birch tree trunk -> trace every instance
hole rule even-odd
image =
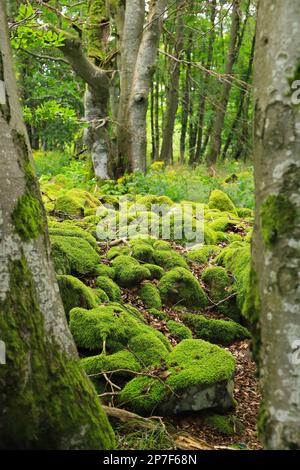
[[[146,129],[146,118],[148,103],[148,97],[155,65],[158,49],[161,31],[168,0],[151,0],[147,23],[145,26],[137,57],[132,83],[131,93],[129,98],[128,109],[129,149],[129,159],[132,172],[139,170],[143,172],[146,170],[146,150],[147,146]]]
[[[263,398],[259,427],[266,449],[300,449],[300,317],[299,313],[300,297],[300,218],[300,119],[299,92],[294,95],[293,86],[299,89],[300,71],[300,14],[299,3],[293,0],[262,0],[259,5],[255,62],[255,75],[254,79],[255,93],[255,124],[254,135],[255,143],[256,227],[253,243],[252,301],[252,314],[260,326],[261,333],[256,342],[256,351],[259,351]]]
[[[216,114],[210,148],[206,160],[208,165],[214,165],[216,162],[221,150],[222,138],[222,132],[224,125],[225,116],[230,95],[232,83],[231,75],[232,75],[236,54],[236,45],[238,34],[240,19],[239,21],[240,9],[240,0],[233,0],[232,20],[230,36],[230,41],[227,60],[225,70],[225,79],[223,85],[221,96]]]
[[[99,402],[94,388],[80,367],[75,345],[68,328],[51,261],[45,216],[35,175],[26,130],[22,121],[8,41],[8,35],[4,0],[0,0],[0,132],[1,150],[0,199],[1,203],[0,220],[0,339],[6,346],[6,364],[0,366],[0,449],[108,449],[114,447],[113,433]]]
[[[170,83],[168,89],[166,104],[166,109],[165,124],[161,149],[160,160],[168,164],[171,162],[173,153],[173,138],[176,114],[177,113],[179,96],[179,82],[181,65],[180,60],[182,56],[183,49],[184,27],[183,10],[186,4],[186,0],[178,0],[177,23],[175,38],[174,55],[176,60],[170,59],[171,65]]]

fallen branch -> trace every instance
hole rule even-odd
[[[102,405],[102,407],[108,416],[119,420],[122,422],[126,422],[129,426],[134,427],[139,427],[145,429],[153,430],[157,427],[157,423],[152,422],[153,418],[145,418],[140,416],[136,414],[123,409]]]

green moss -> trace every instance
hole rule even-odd
[[[260,318],[261,306],[260,294],[259,289],[259,285],[257,275],[253,267],[250,271],[249,283],[248,288],[246,292],[245,299],[243,306],[242,313],[251,332],[252,336],[252,341],[251,346],[254,358],[259,368],[260,366],[261,336]]]
[[[159,291],[156,286],[148,282],[144,284],[143,284],[141,288],[138,293],[139,296],[143,302],[146,307],[151,308],[155,308],[159,310],[161,308],[162,304]]]
[[[251,256],[250,245],[247,243],[234,242],[224,249],[221,252],[215,260],[217,264],[222,265],[230,272],[232,273],[234,280],[233,288],[237,293],[237,303],[240,311],[242,310],[248,289],[250,280],[250,270]]]
[[[154,253],[154,258],[155,264],[156,264],[162,267],[167,270],[177,267],[188,268],[187,262],[185,260],[180,254],[173,250],[155,250]]]
[[[226,217],[220,217],[213,221],[207,223],[208,227],[217,232],[223,231],[223,232],[227,230],[231,225],[234,226],[235,224],[235,223],[231,221]]]
[[[153,206],[165,206],[170,207],[173,205],[173,201],[171,199],[166,196],[160,196],[148,195],[137,199],[137,204],[142,205],[143,205],[149,210],[153,209]]]
[[[95,270],[95,275],[100,276],[106,276],[112,279],[114,279],[115,275],[115,271],[113,267],[103,264],[101,264],[97,266]]]
[[[111,301],[117,301],[121,300],[121,291],[118,285],[110,278],[106,276],[98,276],[96,280],[96,283],[97,287],[101,288],[107,295]]]
[[[96,252],[85,239],[76,237],[55,236],[51,236],[51,254],[54,264],[55,270],[57,274],[67,274],[82,275],[93,274],[99,262],[99,256]]]
[[[184,314],[181,318],[194,332],[197,338],[209,341],[210,342],[220,344],[226,346],[230,345],[236,341],[238,341],[250,338],[250,333],[246,328],[235,322],[231,321],[217,320],[211,319],[209,320],[201,315],[191,314]]]
[[[176,339],[180,341],[184,339],[191,339],[192,337],[192,333],[190,329],[181,323],[180,323],[176,321],[170,320],[167,322],[167,326],[170,332]]]
[[[1,416],[0,437],[0,449],[6,449],[112,449],[115,445],[113,432],[101,407],[94,388],[81,369],[77,360],[62,352],[61,347],[49,333],[45,334],[44,317],[39,308],[35,287],[26,259],[23,257],[17,261],[12,262],[9,267],[10,279],[9,291],[4,302],[0,302],[0,323],[1,339],[7,344],[6,365],[0,367],[0,412]]]
[[[68,315],[71,309],[75,307],[80,307],[90,309],[97,307],[98,303],[98,299],[96,293],[90,288],[85,285],[78,279],[72,276],[68,275],[59,275],[57,278],[61,296],[66,314]]]
[[[154,264],[149,264],[147,263],[143,265],[146,268],[150,271],[151,276],[150,280],[157,279],[161,279],[162,275],[163,277],[164,272],[163,268]]]
[[[95,238],[85,230],[77,226],[68,224],[61,223],[53,225],[49,228],[49,232],[50,236],[55,235],[67,237],[76,237],[85,239],[96,251],[97,249],[97,243]]]
[[[158,240],[153,244],[153,248],[156,250],[170,250],[171,248],[171,247],[170,243],[164,240]]]
[[[202,281],[208,286],[211,300],[216,303],[220,301],[225,299],[229,294],[229,289],[232,284],[232,282],[225,269],[221,267],[212,266],[205,269],[202,274]]]
[[[131,242],[132,252],[132,256],[136,259],[143,262],[147,263],[151,263],[153,260],[153,255],[154,251],[151,245],[144,243],[141,241],[137,241],[135,242]]]
[[[55,210],[63,212],[73,216],[80,217],[84,217],[85,213],[85,209],[90,208],[96,209],[100,203],[95,197],[86,191],[76,188],[75,188],[68,191],[64,194],[58,197],[55,203]]]
[[[168,400],[172,391],[179,394],[184,392],[187,388],[195,386],[209,386],[219,382],[224,382],[232,379],[235,367],[235,361],[231,354],[215,345],[199,340],[186,339],[181,342],[170,352],[166,358],[166,364],[168,368],[165,383],[157,379],[146,377],[136,377],[126,384],[120,394],[120,402],[128,407],[141,414],[150,414],[163,402]]]
[[[36,238],[42,232],[43,226],[42,211],[41,204],[38,198],[34,194],[26,193],[18,199],[16,206],[13,211],[12,216],[12,221],[15,230],[25,242],[31,239]]]
[[[153,348],[157,349],[161,357],[166,354],[167,349],[165,339],[162,340],[160,332],[156,331],[141,320],[131,308],[114,303],[91,310],[86,310],[78,308],[73,309],[70,313],[70,328],[78,347],[86,350],[102,352],[103,348],[107,352],[113,353],[117,344],[117,350],[124,349],[129,349],[135,356],[139,360],[141,356],[141,363],[148,360],[143,356],[147,353],[143,347],[143,343],[154,344]]]
[[[168,318],[167,314],[163,311],[154,308],[150,308],[149,310],[148,308],[148,312],[155,317],[161,320],[164,320]]]
[[[253,211],[251,209],[245,208],[237,208],[237,212],[239,217],[242,218],[248,218],[248,217],[252,218],[253,216]]]
[[[112,260],[117,257],[121,255],[127,255],[130,253],[130,249],[128,246],[124,246],[120,245],[121,246],[113,247],[109,250],[108,249],[107,255],[106,255],[109,260]]]
[[[156,334],[155,330],[150,331],[150,330],[140,334],[134,336],[128,341],[129,350],[133,352],[135,356],[143,367],[153,366],[158,364],[164,359],[165,359],[168,353],[168,350],[162,342],[160,336]]]
[[[209,201],[209,208],[212,209],[217,209],[223,212],[225,211],[237,215],[237,212],[235,207],[233,203],[227,194],[219,190],[213,190],[210,196]]]
[[[201,264],[205,264],[208,260],[210,256],[220,251],[220,248],[214,245],[205,245],[200,248],[194,249],[194,248],[187,253],[186,256],[189,261],[195,262]]]
[[[168,303],[177,304],[182,304],[186,306],[194,307],[198,306],[203,308],[207,303],[207,298],[204,291],[195,277],[187,270],[183,268],[174,268],[162,277],[158,285],[161,295],[163,301]]]
[[[98,288],[94,289],[95,294],[97,297],[100,303],[108,303],[110,300],[107,294],[102,289]]]
[[[217,242],[218,244],[218,237],[216,233],[213,229],[209,227],[207,223],[205,223],[204,226],[204,240],[206,245],[216,245]]]
[[[113,266],[115,269],[116,274],[115,279],[118,284],[123,287],[129,287],[134,286],[138,284],[144,280],[151,278],[151,274],[149,270],[143,266],[141,266],[137,260],[128,256],[119,256],[113,260]]]
[[[290,233],[294,226],[298,216],[298,211],[296,205],[287,197],[283,195],[277,195],[279,196],[271,195],[273,196],[268,196],[262,205],[260,211],[260,216],[263,239],[266,247],[271,248],[278,240],[284,234]]]
[[[81,360],[81,364],[87,374],[97,374],[101,372],[109,371],[113,371],[121,369],[131,370],[129,371],[137,372],[141,370],[141,366],[133,354],[129,351],[123,350],[110,355],[101,354],[96,356],[88,357]],[[130,375],[130,373],[121,371],[117,374],[124,375]]]
[[[236,430],[235,421],[233,416],[226,416],[215,414],[209,414],[211,415],[207,415],[204,419],[204,423],[210,427],[223,434],[228,435],[232,435],[236,434]]]

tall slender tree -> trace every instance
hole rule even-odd
[[[0,0],[0,139],[2,146],[0,157],[1,162],[0,189],[1,210],[0,215],[0,338],[6,345],[6,365],[0,364],[0,448],[21,449],[109,449],[114,447],[114,438],[112,430],[102,409],[95,390],[80,366],[75,346],[68,328],[64,311],[50,257],[49,243],[45,216],[37,181],[34,173],[28,138],[21,116],[10,52],[4,0]]]
[[[300,119],[299,94],[292,95],[299,84],[300,15],[299,3],[292,0],[264,0],[259,3],[255,60],[254,85],[255,92],[254,103],[255,111],[254,140],[255,148],[254,155],[256,194],[256,226],[253,242],[253,261],[251,295],[248,307],[255,325],[260,327],[260,334],[256,336],[255,350],[259,358],[263,398],[259,428],[266,449],[300,449],[300,443],[300,318],[299,314],[300,294],[299,288],[300,258],[299,244],[300,236],[300,134],[299,125]]]

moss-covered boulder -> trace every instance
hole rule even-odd
[[[192,337],[192,333],[190,329],[191,328],[189,328],[183,324],[173,320],[169,320],[167,323],[167,326],[169,330],[172,335],[176,340],[181,341],[184,339],[191,339]]]
[[[73,237],[82,238],[86,240],[92,247],[92,248],[97,249],[97,243],[95,238],[88,232],[82,228],[70,223],[63,222],[61,223],[54,223],[49,226],[49,232],[50,236],[56,236]]]
[[[235,207],[233,203],[227,194],[219,190],[213,190],[210,196],[209,201],[209,208],[212,209],[217,209],[223,212],[228,212],[233,214],[237,216],[238,215]]]
[[[89,275],[95,273],[96,266],[98,265],[100,258],[96,251],[92,247],[84,238],[53,235],[51,238],[51,254],[56,273],[59,274]]]
[[[137,199],[136,203],[139,205],[143,205],[148,211],[150,210],[154,210],[158,206],[160,210],[162,207],[166,207],[166,210],[173,205],[173,201],[169,198],[166,196],[147,195],[137,198]]]
[[[108,297],[111,301],[120,301],[121,299],[121,291],[119,287],[110,277],[106,276],[98,276],[96,280],[96,285],[106,293]]]
[[[150,271],[151,276],[150,278],[151,280],[155,279],[159,280],[164,274],[164,269],[161,267],[154,264],[145,263],[144,266],[146,268]]]
[[[96,356],[87,357],[81,360],[81,364],[87,374],[98,374],[101,372],[106,372],[117,371],[117,375],[123,375],[128,376],[132,375],[131,372],[137,372],[141,370],[141,365],[132,353],[125,350],[123,350],[109,355],[105,354],[96,355]]]
[[[152,246],[149,244],[140,240],[138,240],[131,243],[132,252],[131,253],[134,258],[142,262],[147,263],[152,263],[153,259],[154,250]]]
[[[115,258],[112,263],[116,273],[115,280],[120,286],[125,287],[130,287],[135,286],[141,282],[147,279],[151,279],[151,274],[149,270],[144,266],[139,264],[137,260],[129,256],[122,255]]]
[[[162,304],[160,294],[158,288],[154,285],[149,282],[145,282],[142,286],[138,293],[139,296],[142,301],[147,308],[155,308],[159,310],[161,308]]]
[[[114,268],[105,264],[101,264],[97,266],[95,271],[95,275],[100,276],[104,276],[114,279],[115,275],[115,271]]]
[[[207,297],[203,289],[200,285],[198,281],[188,269],[180,268],[175,268],[167,272],[160,280],[158,286],[162,299],[165,303],[178,304],[184,305],[188,307],[203,307],[207,305]]]
[[[227,347],[237,341],[245,340],[250,338],[250,334],[247,329],[238,323],[231,321],[210,319],[206,319],[204,316],[195,314],[183,314],[181,317],[185,324],[191,328],[195,334],[197,338],[205,340],[213,343],[220,344]]]
[[[70,313],[70,328],[77,346],[84,350],[108,354],[120,351],[125,349],[131,351],[142,365],[148,363],[147,354],[147,350],[151,349],[156,350],[156,361],[158,362],[166,356],[171,347],[165,337],[158,331],[147,325],[142,319],[138,312],[126,306],[122,306],[116,303],[112,303],[105,306],[101,306],[95,309],[89,310],[78,308],[74,308]],[[149,353],[149,357],[153,358],[153,354]]]
[[[127,255],[130,253],[130,249],[129,246],[123,245],[118,245],[120,246],[116,246],[109,249],[106,255],[109,260],[112,260],[118,256],[123,255]]]
[[[192,248],[186,255],[186,257],[190,262],[194,262],[200,264],[205,264],[209,259],[211,255],[217,254],[220,250],[221,249],[217,246],[213,245],[204,245],[204,246]]]
[[[153,256],[155,264],[160,266],[167,270],[177,267],[188,268],[187,262],[186,261],[183,256],[180,255],[180,254],[173,250],[168,250],[162,249],[164,250],[155,250]]]
[[[100,203],[96,197],[86,191],[76,188],[68,191],[64,194],[58,197],[55,203],[55,210],[63,212],[73,216],[82,217],[85,215],[85,209],[89,209],[94,208],[95,212]]]
[[[81,307],[87,309],[91,309],[96,308],[99,302],[97,294],[89,287],[84,284],[78,279],[70,275],[58,275],[57,279],[64,307],[66,314],[68,315],[71,309],[75,307]]]
[[[235,362],[231,354],[215,345],[199,340],[186,339],[179,343],[165,358],[167,370],[165,381],[154,378],[139,376],[127,383],[121,392],[119,400],[133,411],[144,415],[158,412],[164,414],[174,414],[189,411],[197,411],[207,409],[216,409],[224,411],[233,407],[233,376],[235,368]]]
[[[162,320],[166,320],[168,317],[168,316],[164,311],[156,309],[157,308],[149,308],[148,310],[149,314],[158,319]]]

